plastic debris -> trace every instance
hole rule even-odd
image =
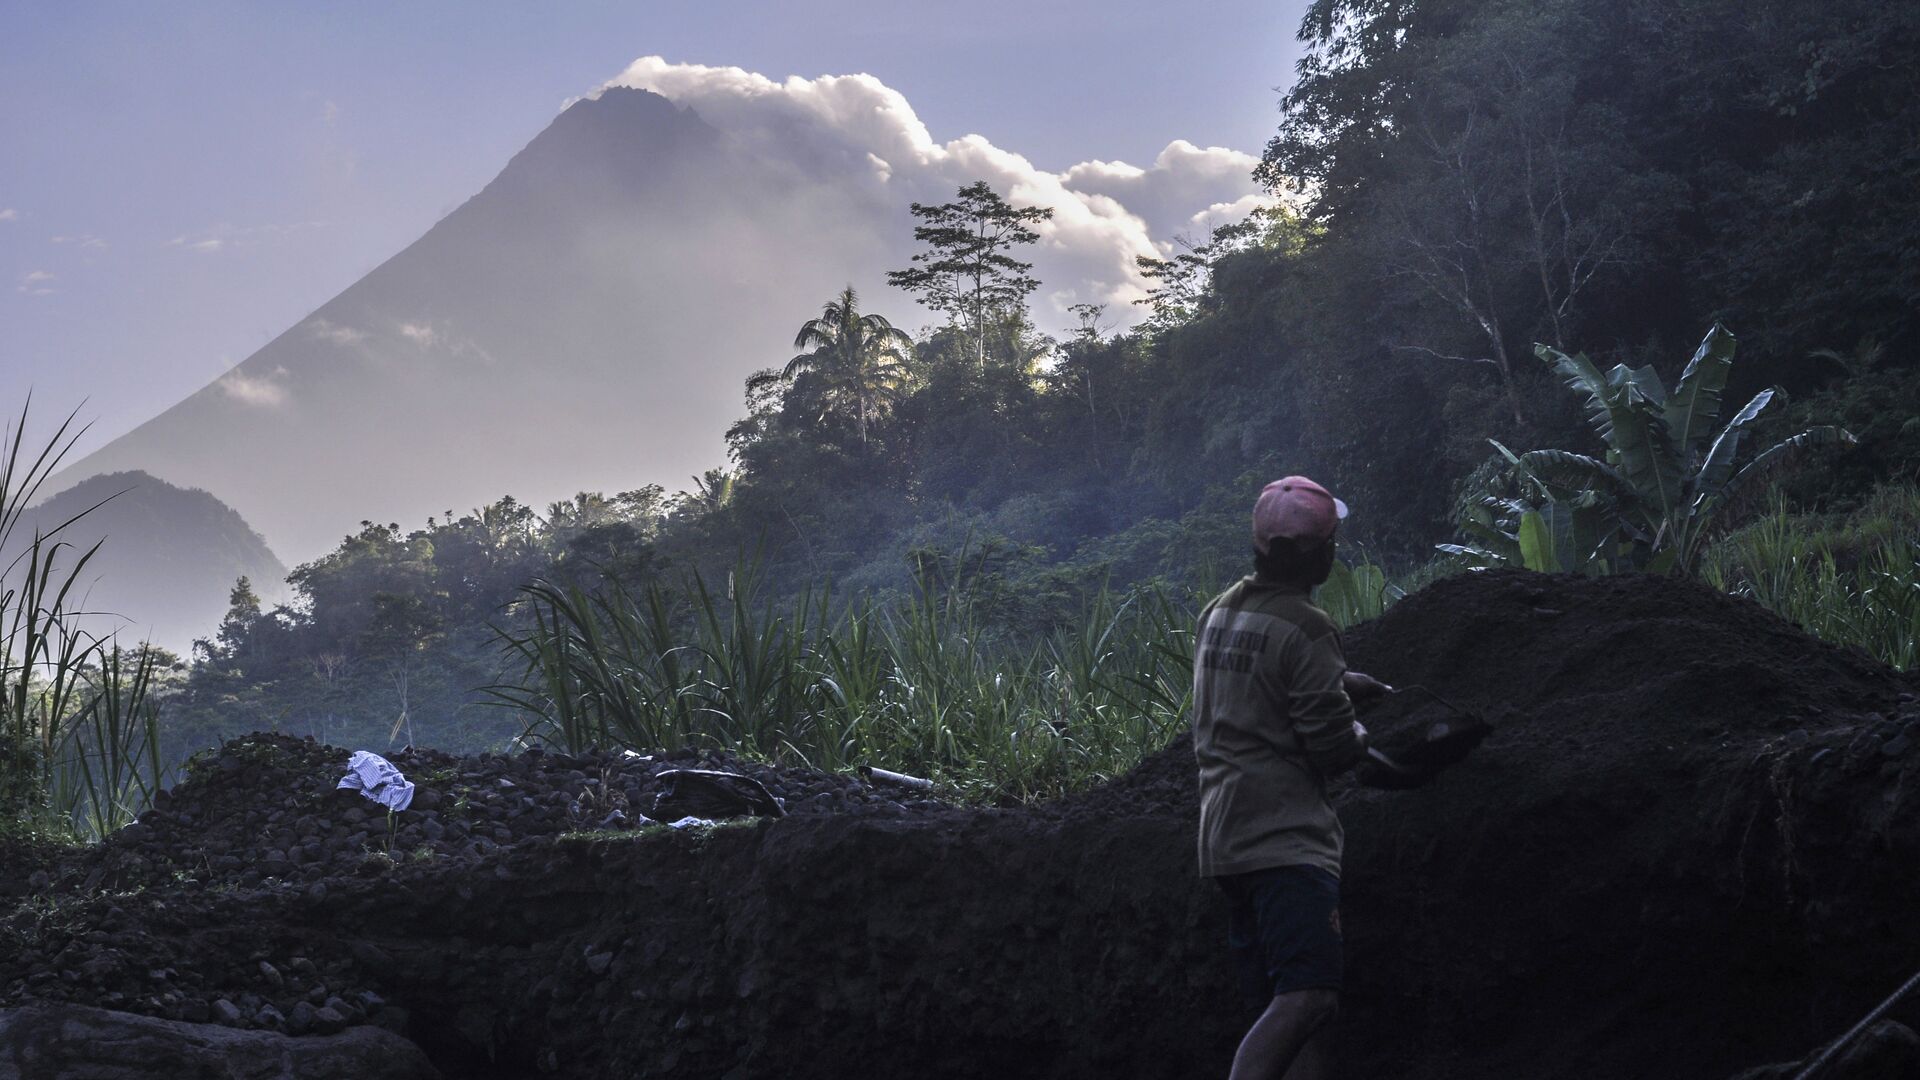
[[[365,797],[381,804],[394,811],[404,811],[411,803],[416,786],[386,759],[362,749],[353,753],[348,765],[348,772],[337,785],[338,789],[357,790]]]
[[[652,806],[652,816],[660,820],[673,820],[690,817],[709,819],[722,819],[746,816],[784,817],[784,805],[757,780],[743,774],[709,770],[676,769],[660,772],[656,778],[663,786]]]
[[[881,783],[899,786],[918,791],[930,791],[933,785],[931,780],[895,772],[868,765],[861,765],[858,769],[859,774],[871,783]]]
[[[669,823],[669,827],[675,829],[683,829],[691,827],[710,826],[717,824],[715,820],[691,816],[686,816]]]

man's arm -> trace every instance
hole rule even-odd
[[[1353,704],[1346,688],[1347,670],[1337,633],[1329,625],[1319,636],[1294,638],[1286,652],[1286,671],[1290,712],[1293,728],[1310,760],[1325,775],[1337,775],[1361,761],[1366,751],[1365,731],[1355,722]]]
[[[1393,687],[1369,675],[1349,670],[1343,674],[1343,687],[1351,699],[1356,702],[1372,700],[1393,692]]]

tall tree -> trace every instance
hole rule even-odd
[[[803,324],[794,341],[794,348],[807,350],[787,363],[781,377],[790,379],[808,371],[823,381],[827,403],[847,409],[854,417],[862,444],[868,444],[872,422],[903,393],[907,383],[909,358],[912,354],[912,340],[878,313],[860,314],[856,291],[848,284],[836,298],[825,305],[822,315]]]
[[[921,223],[914,228],[914,238],[928,249],[911,257],[916,266],[888,273],[889,283],[919,296],[925,306],[944,313],[969,336],[977,364],[984,370],[991,324],[996,317],[1024,309],[1025,300],[1040,284],[1031,274],[1032,264],[1015,258],[1012,252],[1039,239],[1033,226],[1052,218],[1052,209],[1011,206],[982,180],[959,188],[956,201],[935,205],[912,203],[911,212]]]

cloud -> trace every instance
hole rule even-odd
[[[48,295],[56,291],[50,284],[58,277],[50,271],[36,269],[23,275],[17,287],[18,292],[29,295]]]
[[[1075,324],[1066,307],[1079,302],[1108,303],[1110,317],[1131,323],[1141,316],[1129,303],[1145,295],[1146,282],[1133,262],[1137,256],[1165,256],[1177,234],[1212,228],[1219,214],[1248,210],[1271,201],[1251,179],[1256,157],[1239,151],[1174,139],[1147,166],[1092,160],[1055,174],[975,133],[937,142],[904,96],[869,74],[773,79],[740,68],[670,63],[658,56],[641,57],[600,89],[619,86],[650,90],[692,110],[715,127],[750,146],[765,144],[775,158],[800,138],[813,159],[840,163],[849,185],[868,185],[904,220],[908,202],[948,202],[960,186],[982,178],[1013,204],[1051,208],[1055,216],[1037,229],[1042,237],[1031,257],[1045,286],[1034,311],[1043,328],[1062,330]],[[907,221],[885,222],[896,235],[908,235]]]
[[[210,253],[219,251],[226,245],[223,237],[216,235],[207,235],[196,237],[183,234],[175,237],[170,242],[170,246],[183,247],[189,250],[201,253]]]
[[[0,222],[11,222],[19,220],[20,215],[16,208],[9,207],[4,208],[0,208]]]
[[[100,250],[108,248],[108,243],[102,238],[89,234],[78,234],[74,235],[57,235],[50,237],[50,243],[57,245],[71,245],[81,249]]]
[[[307,324],[310,335],[318,340],[342,347],[352,347],[362,344],[368,337],[364,332],[350,327],[334,323],[324,317],[314,316]]]
[[[422,348],[431,348],[439,338],[433,326],[422,323],[404,322],[399,325],[399,333],[410,341]]]
[[[249,226],[235,226],[229,223],[222,223],[196,233],[186,233],[175,236],[168,245],[203,254],[210,254],[233,248],[250,247],[302,231],[327,227],[324,222],[308,221],[284,224],[269,224]]]
[[[289,394],[284,382],[288,373],[286,367],[277,367],[268,375],[263,377],[250,375],[236,367],[214,383],[226,396],[245,405],[262,408],[279,408],[289,400]]]

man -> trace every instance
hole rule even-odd
[[[1326,779],[1365,761],[1367,769],[1395,771],[1403,766],[1367,747],[1365,730],[1354,719],[1353,697],[1373,697],[1392,689],[1365,675],[1347,671],[1337,631],[1328,616],[1311,603],[1311,590],[1326,580],[1334,561],[1335,535],[1348,507],[1305,476],[1290,476],[1265,486],[1252,511],[1255,573],[1224,591],[1201,614],[1196,644],[1193,731],[1200,786],[1199,871],[1218,882],[1230,904],[1230,944],[1249,990],[1268,1004],[1239,1045],[1231,1080],[1318,1080],[1329,1075],[1328,1035],[1344,973],[1338,899],[1343,830],[1327,798]]]

